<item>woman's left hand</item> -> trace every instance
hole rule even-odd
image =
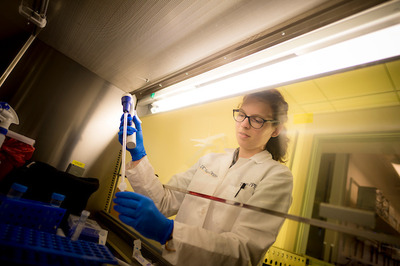
[[[131,226],[141,234],[146,237],[157,241],[164,245],[172,233],[174,221],[173,220],[167,219],[157,208],[151,199],[140,194],[132,192],[116,192],[114,201],[117,205],[113,206],[115,210],[120,213],[119,217],[121,221]]]

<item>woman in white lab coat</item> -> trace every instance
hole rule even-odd
[[[130,192],[116,192],[115,208],[120,214],[119,218],[145,236],[158,241],[164,245],[163,257],[174,265],[257,265],[274,242],[284,219],[279,217],[214,201],[194,195],[186,194],[165,188],[158,179],[146,155],[140,123],[136,117],[133,117],[137,129],[129,128],[130,133],[137,131],[137,148],[130,150],[133,160],[127,164],[127,177],[136,193]],[[288,142],[283,125],[287,120],[288,105],[278,91],[274,89],[246,95],[240,107],[232,111],[236,123],[236,135],[239,148],[222,154],[209,154],[203,157],[190,169],[171,178],[167,185],[178,188],[281,212],[287,212],[291,204],[292,182],[292,175],[289,169],[281,163],[284,159]],[[176,214],[175,220],[165,218]]]

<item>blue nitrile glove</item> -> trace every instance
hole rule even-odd
[[[124,191],[126,192],[116,192],[114,201],[117,205],[113,206],[115,210],[120,213],[119,217],[121,221],[130,226],[131,226],[141,234],[146,237],[157,241],[164,245],[172,233],[174,224],[173,220],[167,219],[157,208],[151,199],[138,193],[130,192]]]
[[[132,118],[131,114],[128,114],[127,119],[127,136],[131,135],[136,132],[136,147],[133,149],[126,149],[130,152],[132,159],[132,161],[136,161],[139,160],[145,156],[146,154],[143,143],[143,136],[142,131],[141,124],[136,115],[135,117],[134,115],[133,119],[136,128],[132,127]],[[119,134],[119,141],[122,146],[123,138],[123,127],[124,115],[122,115],[121,120],[119,131],[118,136]]]

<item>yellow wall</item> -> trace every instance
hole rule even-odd
[[[234,121],[232,117],[232,109],[236,108],[241,101],[241,97],[236,97],[202,105],[149,116],[141,118],[144,137],[144,143],[146,151],[151,162],[160,178],[163,183],[167,182],[172,175],[176,173],[185,171],[197,161],[204,154],[210,152],[222,152],[224,148],[236,148],[237,146],[234,130]],[[194,146],[199,142],[192,141],[192,139],[202,139],[223,134],[225,136],[213,142],[213,146],[206,149]]]

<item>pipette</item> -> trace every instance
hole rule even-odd
[[[130,134],[132,135],[127,136],[126,147],[129,149],[134,149],[136,146],[136,133]],[[129,113],[133,116],[136,116],[139,120],[141,122],[137,115],[135,108],[136,103],[137,99],[135,95],[130,95],[129,93],[129,95],[131,98],[131,104],[129,108],[130,109]],[[135,125],[133,121],[131,127],[135,128]]]
[[[125,191],[127,187],[127,185],[125,181],[125,172],[126,156],[127,134],[127,118],[132,106],[132,96],[128,93],[127,93],[122,96],[121,100],[123,108],[123,135],[122,148],[122,152],[121,173],[120,182],[118,186],[118,187],[120,191]],[[135,137],[131,137],[130,142],[130,148],[134,148],[136,145]],[[134,145],[131,144],[133,143]]]

